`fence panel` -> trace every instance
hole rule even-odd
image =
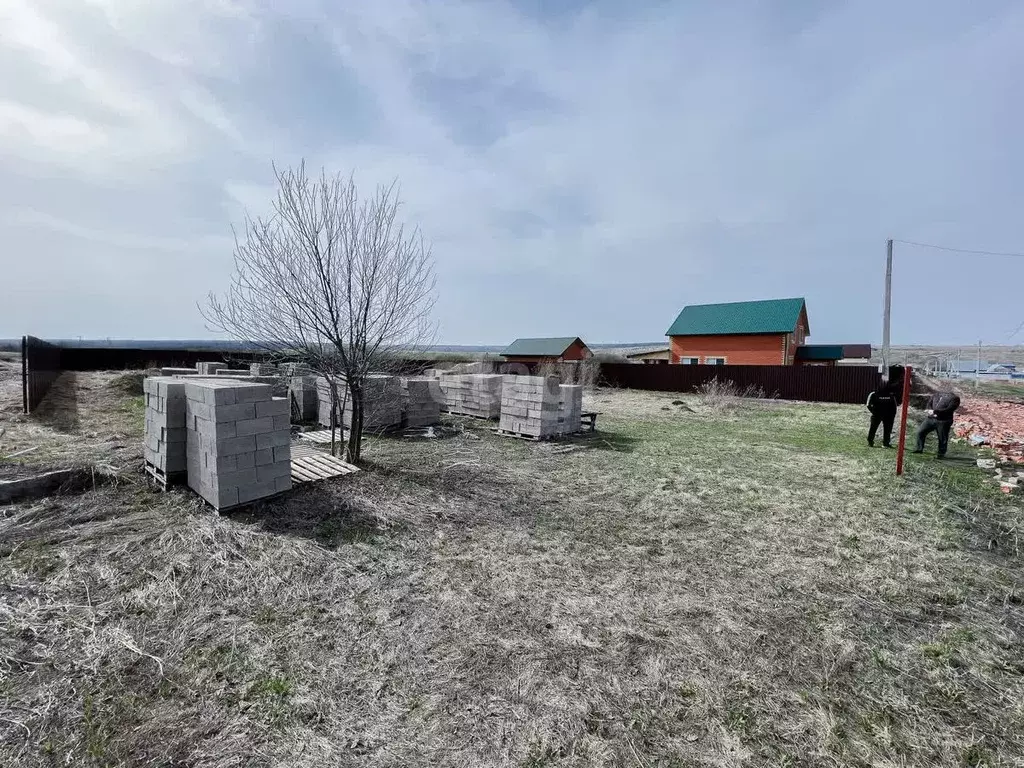
[[[766,396],[792,400],[854,404],[865,402],[868,394],[879,385],[881,378],[877,368],[869,366],[763,366],[649,365],[606,363],[601,365],[602,383],[612,386],[667,392],[691,392],[711,380],[731,381],[740,389],[751,387],[761,389]]]
[[[22,336],[22,364],[23,408],[26,415],[35,410],[61,372],[61,348],[32,336]]]

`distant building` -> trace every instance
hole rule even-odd
[[[670,362],[671,358],[671,350],[667,347],[659,349],[641,351],[626,355],[626,358],[632,363],[655,364],[666,364]]]
[[[531,363],[578,361],[592,357],[592,352],[579,337],[560,337],[556,338],[521,338],[516,340],[500,353],[508,362]]]
[[[672,363],[724,365],[793,365],[797,351],[810,333],[805,300],[801,298],[788,299],[697,305],[691,305],[684,308],[666,333],[670,340],[670,358]]]
[[[838,344],[836,345],[805,345],[797,348],[795,359],[795,365],[815,365],[824,366],[847,365],[868,364],[872,354],[871,344]]]

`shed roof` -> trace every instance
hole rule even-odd
[[[795,330],[801,314],[805,309],[805,300],[800,298],[698,305],[691,305],[684,308],[665,334],[669,336],[726,335],[789,333]]]
[[[832,345],[804,345],[797,348],[796,353],[796,359],[800,360],[817,361],[870,358],[873,350],[869,344],[836,344]]]
[[[796,360],[817,361],[836,361],[845,358],[843,345],[805,345],[797,348],[796,355]]]
[[[558,337],[554,338],[518,338],[499,354],[503,356],[559,357],[575,342],[583,343],[579,337]]]

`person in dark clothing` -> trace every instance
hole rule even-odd
[[[866,405],[871,415],[868,437],[868,444],[873,447],[875,438],[879,425],[883,426],[883,445],[887,448],[891,448],[891,440],[894,423],[900,400],[898,383],[883,381],[878,388],[869,395]]]
[[[944,458],[947,450],[955,412],[960,406],[961,402],[955,392],[950,390],[935,393],[929,401],[926,418],[918,428],[916,446],[913,452],[918,454],[923,453],[926,438],[933,431],[937,433],[938,441],[937,458]]]

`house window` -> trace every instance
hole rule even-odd
[[[681,357],[679,362],[683,365],[695,365],[699,364],[699,357]]]
[[[705,357],[705,363],[709,365],[726,365],[726,357]]]

